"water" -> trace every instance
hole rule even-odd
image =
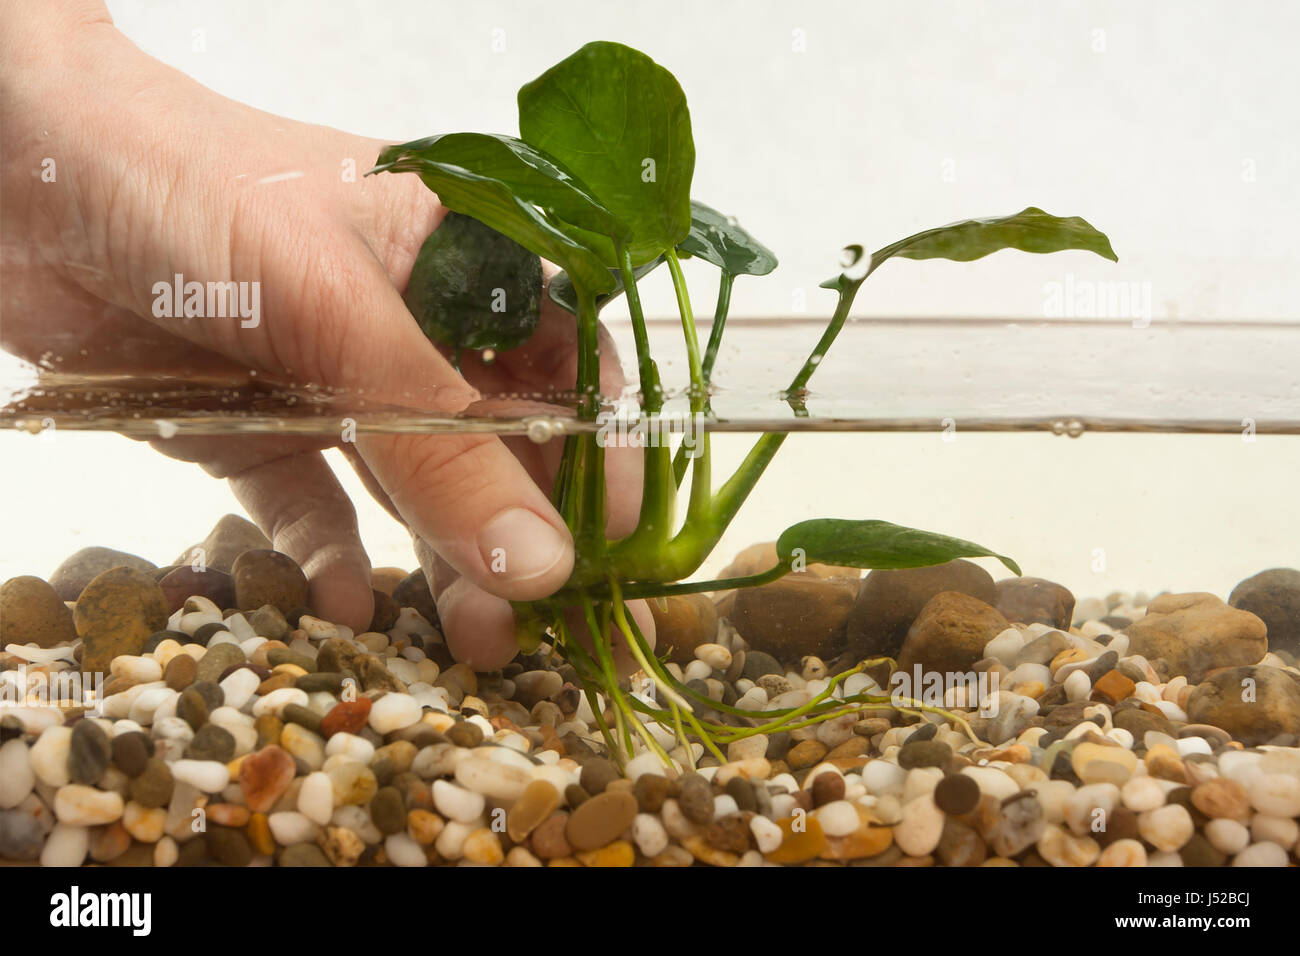
[[[795,431],[701,573],[714,574],[741,548],[809,517],[875,517],[975,540],[1020,559],[1026,573],[1061,581],[1081,595],[1119,590],[1210,590],[1225,597],[1238,580],[1263,568],[1300,564],[1300,509],[1294,507],[1294,479],[1300,468],[1300,323],[1154,323],[1142,329],[1130,322],[876,319],[850,322],[814,377],[805,400],[808,417],[795,417],[781,392],[821,334],[821,321],[732,320],[713,379],[714,482],[723,481],[762,431]],[[0,574],[49,573],[66,554],[91,543],[123,548],[163,564],[202,536],[221,513],[241,510],[227,491],[196,468],[109,433],[144,439],[225,434],[334,443],[350,422],[358,433],[486,431],[543,440],[590,427],[565,413],[572,396],[497,395],[478,414],[454,417],[313,387],[278,387],[260,379],[80,377],[27,370],[1,376],[0,445],[6,457],[2,522],[9,532]],[[407,534],[372,503],[349,469],[335,468],[359,510],[363,538],[376,565],[414,566]],[[665,415],[685,415],[685,357],[676,321],[655,321],[649,332],[669,395]],[[629,381],[636,381],[630,334],[625,323],[610,323]]]

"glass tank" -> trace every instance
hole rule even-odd
[[[0,860],[50,866],[1295,866],[1300,809],[1300,396],[1297,261],[1287,228],[1296,130],[1276,122],[1292,61],[1227,6],[982,9],[752,5],[725,53],[704,52],[723,14],[681,5],[682,32],[595,4],[567,2],[587,30],[515,4],[466,11],[433,43],[413,2],[367,16],[294,4],[183,4],[151,14],[109,3],[116,27],[97,32],[69,19],[67,50],[115,54],[94,152],[43,113],[68,81],[5,52],[32,83],[6,92],[4,241],[0,341],[0,527]],[[49,31],[16,9],[0,16],[39,47]],[[270,57],[308,19],[312,44]],[[1176,20],[1187,46],[1155,40]],[[336,76],[331,53],[366,65]]]

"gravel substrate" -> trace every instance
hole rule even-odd
[[[976,693],[948,686],[942,704],[967,719],[979,742],[943,717],[855,705],[815,727],[736,740],[721,765],[700,747],[671,771],[645,750],[620,769],[610,760],[571,668],[540,650],[493,674],[477,674],[448,656],[426,591],[391,576],[372,631],[359,634],[282,603],[301,573],[262,549],[240,555],[229,572],[231,608],[200,594],[176,598],[174,572],[116,566],[78,584],[76,602],[50,604],[32,578],[6,582],[5,614],[44,613],[23,623],[44,636],[19,645],[12,617],[0,661],[7,702],[0,710],[0,860],[50,865],[537,866],[835,865],[1294,866],[1300,825],[1300,749],[1287,721],[1300,720],[1300,672],[1286,651],[1268,651],[1248,664],[1199,661],[1196,682],[1130,650],[1128,627],[1150,614],[1144,595],[1081,602],[1072,625],[1002,622],[971,670],[997,682],[996,713],[978,713]],[[755,712],[803,703],[824,689],[829,675],[858,661],[805,655],[787,667],[747,644],[724,615],[712,637],[669,669],[715,698]],[[97,654],[110,674],[101,713],[12,696],[82,669]],[[834,695],[860,694],[889,684],[888,667],[850,677]],[[667,750],[677,746],[672,733],[652,728]],[[68,633],[58,611],[74,614],[75,633]]]

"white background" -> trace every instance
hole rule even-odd
[[[284,115],[398,141],[455,129],[517,133],[513,95],[519,86],[590,39],[614,39],[643,49],[678,75],[690,101],[697,148],[694,195],[739,218],[783,260],[774,277],[737,283],[733,315],[785,316],[802,289],[814,315],[829,311],[814,286],[833,272],[838,248],[849,241],[875,247],[934,224],[1037,205],[1060,215],[1082,215],[1110,235],[1121,262],[1116,266],[1082,253],[1042,258],[1006,253],[972,264],[900,262],[880,271],[855,307],[858,315],[1042,316],[1045,285],[1065,278],[1149,282],[1155,319],[1295,319],[1300,271],[1294,224],[1300,216],[1298,113],[1300,6],[1270,2],[709,2],[276,2],[110,2],[118,26],[142,48],[232,98]],[[941,449],[933,437],[792,440],[769,483],[723,547],[722,554],[805,515],[791,510],[801,496],[819,513],[885,517],[984,541],[1022,558],[1028,573],[1057,578],[1084,594],[1125,587],[1228,590],[1241,576],[1271,565],[1300,563],[1300,511],[1287,487],[1300,465],[1297,440],[1123,439],[967,438]],[[63,555],[85,544],[109,544],[167,562],[235,504],[222,485],[117,436],[60,436],[50,443],[6,433],[0,492],[5,542],[0,574],[48,573]],[[356,490],[374,563],[412,565],[404,535]],[[643,295],[652,314],[672,314],[668,289],[652,283]],[[1025,375],[1060,375],[1076,357],[1052,354]],[[1110,549],[1107,571],[1092,571],[1093,548]]]

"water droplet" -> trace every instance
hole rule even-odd
[[[854,244],[844,247],[841,254],[840,264],[845,277],[853,282],[865,277],[870,268],[872,258],[867,254],[862,246]]]
[[[552,420],[545,418],[534,418],[529,420],[526,425],[526,433],[528,438],[535,443],[540,444],[548,442],[554,437],[557,430]]]

